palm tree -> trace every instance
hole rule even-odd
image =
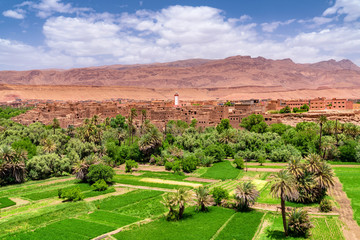
[[[10,178],[14,179],[9,181],[13,181],[17,183],[21,183],[25,181],[25,175],[26,171],[24,162],[27,158],[27,152],[23,150],[18,151],[14,151],[11,147],[7,145],[4,145],[0,147],[0,182],[3,181],[7,182]]]
[[[271,187],[270,191],[273,196],[273,197],[280,198],[281,202],[281,208],[282,214],[283,224],[285,235],[286,236],[288,236],[288,231],[286,222],[286,218],[285,201],[288,200],[296,199],[298,196],[298,191],[297,191],[295,178],[286,170],[281,170],[281,171],[271,176],[275,177],[274,178],[274,182]]]
[[[42,143],[44,152],[49,153],[51,153],[55,151],[57,147],[55,142],[49,138],[46,138],[42,140]]]
[[[212,197],[208,188],[203,186],[198,187],[200,188],[195,189],[196,199],[197,204],[200,211],[207,211],[207,207],[213,205],[214,203],[214,201]]]
[[[312,153],[313,154],[309,154],[305,159],[305,166],[308,171],[312,173],[314,173],[318,171],[320,167],[321,161],[321,157],[319,155]]]
[[[318,119],[319,120],[317,120],[320,126],[320,131],[319,146],[319,153],[321,153],[321,143],[322,133],[323,123],[324,125],[327,121],[327,117],[325,115],[321,115]]]
[[[236,140],[236,136],[237,130],[235,129],[226,129],[220,134],[219,138],[219,142],[227,144],[230,143],[234,143]]]
[[[304,174],[303,170],[302,165],[299,158],[293,157],[292,157],[289,162],[287,169],[295,178],[297,178]]]
[[[137,110],[135,108],[131,108],[130,115],[129,113],[128,119],[129,131],[129,135],[131,139],[131,143],[133,143],[133,137],[134,133],[136,130],[134,126],[133,127],[133,122],[135,118],[137,115]]]
[[[188,190],[184,188],[179,188],[175,194],[174,194],[176,201],[176,202],[179,207],[179,219],[181,219],[185,210],[186,202],[190,200],[191,200],[192,196],[189,190]]]
[[[328,163],[322,162],[318,170],[315,174],[315,179],[319,187],[323,189],[326,189],[331,187],[334,186],[334,174],[332,169]]]
[[[167,219],[170,220],[175,220],[177,215],[176,212],[175,208],[177,204],[176,199],[174,194],[169,193],[164,195],[163,196],[163,200],[161,202],[163,205],[169,209],[169,211],[167,215]]]
[[[96,155],[91,155],[79,161],[74,164],[74,171],[76,178],[82,180],[82,181],[86,181],[87,179],[87,175],[89,172],[88,170],[91,165],[95,164],[100,161]]]
[[[54,117],[52,127],[55,135],[55,129],[60,127],[60,123],[58,119],[56,117],[55,119]]]
[[[160,131],[154,126],[146,133],[146,134],[142,136],[139,142],[139,148],[142,152],[147,153],[149,153],[154,149],[162,145],[162,135]]]
[[[147,119],[147,111],[144,109],[142,109],[141,112],[141,135],[143,132],[143,127],[144,123]]]
[[[238,208],[242,210],[248,210],[250,205],[251,204],[255,203],[256,200],[259,196],[259,191],[257,191],[254,184],[250,181],[245,181],[247,182],[242,182],[236,187],[234,196],[237,202]]]

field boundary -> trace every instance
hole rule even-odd
[[[222,231],[227,225],[234,217],[236,213],[236,212],[232,214],[229,218],[217,231],[210,240],[215,240],[219,235]]]

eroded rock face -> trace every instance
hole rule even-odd
[[[336,61],[332,60],[311,64],[296,64],[289,59],[279,60],[271,60],[260,57],[256,58],[245,56],[237,56],[219,60],[211,60],[199,59],[157,64],[133,65],[118,65],[99,67],[82,68],[66,70],[42,70],[20,71],[0,71],[0,84],[46,85],[73,85],[116,86],[131,86],[155,88],[213,88],[255,86],[281,88],[288,90],[328,88],[360,87],[360,68],[348,60]]]

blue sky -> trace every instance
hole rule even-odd
[[[163,62],[194,58],[218,59],[236,55],[249,55],[253,57],[261,56],[273,59],[290,58],[297,63],[309,63],[332,59],[340,60],[347,58],[360,66],[360,0],[223,0],[144,0],[140,1],[132,0],[0,0],[0,70],[18,70],[56,68],[68,68],[106,65]]]

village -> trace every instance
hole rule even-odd
[[[313,121],[321,115],[325,115],[330,119],[345,122],[360,123],[360,104],[358,99],[339,99],[335,98],[329,99],[324,98],[289,100],[255,99],[231,101],[208,100],[206,101],[182,101],[178,93],[175,93],[173,100],[162,100],[142,101],[127,99],[113,99],[106,101],[94,101],[90,100],[73,102],[57,101],[23,100],[19,99],[11,102],[1,104],[14,107],[33,107],[33,109],[12,119],[22,124],[28,125],[35,122],[41,122],[44,124],[50,124],[54,118],[58,119],[61,127],[66,128],[71,125],[76,127],[81,125],[86,118],[90,118],[96,115],[102,120],[114,117],[119,114],[124,116],[128,116],[131,109],[136,109],[138,113],[134,123],[139,127],[144,118],[149,120],[160,129],[164,130],[166,123],[170,120],[180,120],[190,123],[193,119],[197,119],[197,126],[202,127],[216,126],[223,119],[229,119],[230,123],[233,127],[238,128],[243,118],[253,114],[262,114],[267,124],[278,123],[284,123],[295,126],[298,122],[307,121]],[[290,110],[280,113],[286,106]],[[304,105],[308,106],[308,109],[301,109]]]

